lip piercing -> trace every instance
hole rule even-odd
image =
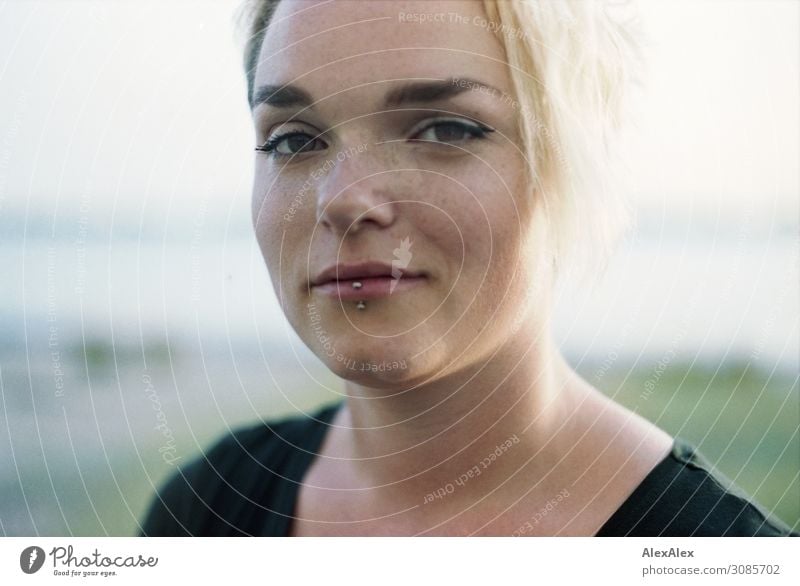
[[[362,310],[366,309],[366,305],[363,300],[359,300],[356,305],[357,309]],[[362,283],[359,281],[353,281],[351,286],[355,289],[359,289],[362,287]]]

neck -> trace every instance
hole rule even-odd
[[[482,483],[465,483],[457,498],[469,500],[470,489],[488,486],[487,477],[507,478],[512,471],[527,463],[533,453],[546,453],[539,461],[542,469],[549,465],[560,448],[552,439],[560,434],[573,409],[576,398],[569,391],[574,375],[548,335],[514,335],[488,359],[409,390],[386,396],[385,392],[347,381],[348,402],[337,425],[349,430],[336,451],[349,462],[360,486],[387,487],[386,497],[414,502],[479,466]]]

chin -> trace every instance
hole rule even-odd
[[[367,386],[378,388],[406,388],[409,380],[418,378],[420,369],[425,361],[424,357],[418,357],[410,361],[409,357],[414,355],[418,350],[400,347],[390,344],[373,343],[373,347],[366,347],[362,344],[354,345],[344,344],[340,342],[332,353],[330,347],[320,352],[318,348],[316,354],[332,372],[341,378]]]
[[[413,385],[412,381],[417,378],[412,371],[412,367],[407,359],[387,360],[367,360],[353,359],[349,361],[326,358],[326,365],[340,378],[368,387],[395,391],[404,390]]]

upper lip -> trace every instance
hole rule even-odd
[[[320,285],[331,281],[381,276],[392,277],[392,266],[385,263],[376,261],[365,261],[365,262],[345,264],[345,262],[330,266],[319,273],[312,280],[310,285],[314,286]],[[400,269],[402,276],[407,277],[421,276],[422,273],[404,268]]]

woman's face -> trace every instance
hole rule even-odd
[[[255,78],[256,104],[253,111],[257,145],[253,201],[253,217],[258,241],[285,314],[302,340],[339,376],[375,388],[398,389],[460,369],[488,356],[518,328],[532,290],[549,278],[538,259],[544,242],[540,230],[534,228],[516,122],[518,112],[502,45],[489,28],[480,1],[348,1],[281,1],[264,39]],[[380,276],[334,281],[317,286],[323,269],[373,262]]]

